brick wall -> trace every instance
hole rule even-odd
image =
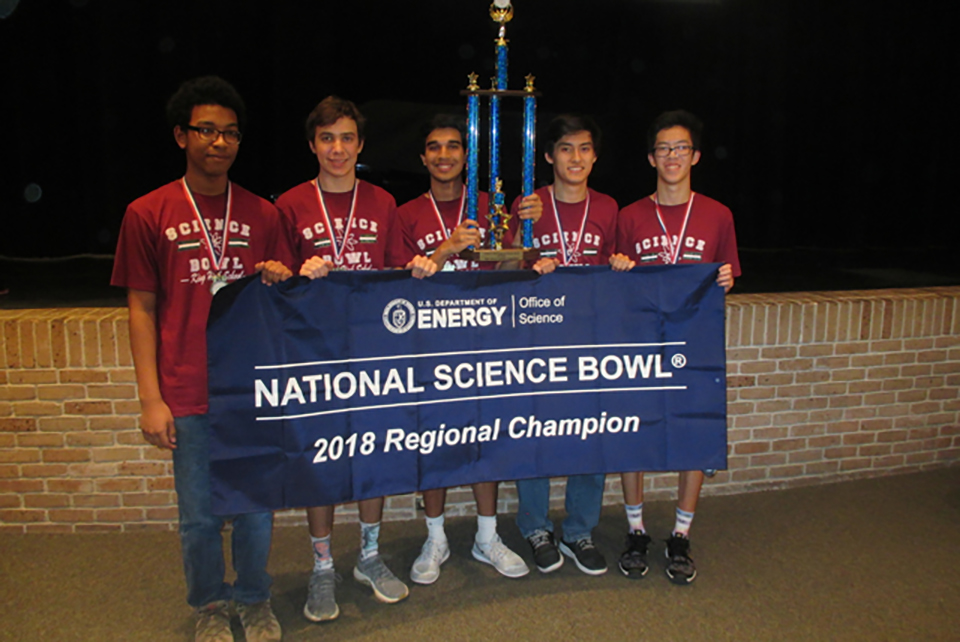
[[[911,290],[824,293],[733,295],[727,301],[729,468],[705,484],[704,494],[736,493],[904,472],[954,464],[960,459],[960,286]],[[175,528],[176,511],[170,455],[143,444],[137,425],[139,408],[129,347],[126,309],[0,310],[0,532],[71,532]],[[414,495],[388,498],[385,519],[411,519],[417,515]],[[675,474],[647,475],[648,499],[666,498],[675,494]],[[448,494],[448,514],[472,514],[473,504],[470,489],[454,489]],[[500,511],[510,514],[516,507],[513,484],[501,485]],[[278,514],[278,524],[304,524],[301,510]],[[610,476],[605,502],[620,503],[619,481]],[[354,506],[341,509],[343,522],[357,517]],[[562,483],[553,487],[557,506],[562,506]]]

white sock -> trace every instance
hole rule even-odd
[[[478,515],[477,520],[478,524],[478,528],[476,536],[476,542],[482,546],[490,544],[495,538],[497,534],[497,520],[496,515],[492,516],[484,516]]]
[[[676,509],[676,520],[674,530],[674,534],[678,534],[688,538],[689,532],[695,513],[684,511],[678,507]]]
[[[428,538],[438,542],[446,542],[447,538],[445,534],[444,525],[444,515],[442,514],[437,517],[425,517],[426,523],[428,530]]]
[[[643,502],[636,505],[625,505],[625,510],[628,523],[629,532],[637,532],[644,533],[645,531],[643,520]]]

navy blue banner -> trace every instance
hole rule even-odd
[[[625,274],[605,268],[566,268],[541,277],[531,271],[442,273],[421,281],[410,278],[408,272],[334,272],[321,281],[293,280],[269,288],[254,278],[231,285],[216,296],[208,328],[209,380],[214,510],[221,514],[320,505],[477,482],[604,472],[726,468],[726,415],[723,289],[715,284],[717,264],[638,268]]]

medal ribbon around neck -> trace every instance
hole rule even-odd
[[[193,212],[201,230],[213,265],[218,270],[225,269],[227,260],[226,254],[232,210],[232,198],[231,183],[227,181],[227,190],[226,211],[222,239],[220,248],[215,248],[210,230],[201,214],[200,210],[184,177],[182,181],[183,190],[188,201],[191,205]]]
[[[686,229],[692,209],[695,193],[691,192],[686,212],[681,230],[676,244],[674,244],[672,238],[667,229],[659,205],[657,194],[654,199],[657,217],[667,242],[670,259],[670,264],[676,264],[682,247]]]
[[[347,245],[347,241],[351,233],[355,212],[358,190],[358,181],[354,180],[353,193],[350,209],[342,242],[338,248],[333,227],[324,200],[321,188],[319,182],[319,177],[314,181],[316,189],[318,202],[334,252],[335,262],[338,265],[342,263],[342,257]]]
[[[584,212],[578,236],[575,244],[572,249],[568,249],[568,245],[566,241],[564,231],[561,223],[553,186],[549,188],[555,219],[559,234],[563,256],[563,265],[568,265],[571,257],[574,253],[578,253],[583,239],[586,223],[588,218],[590,202],[590,194],[588,189],[585,202]]]
[[[449,234],[447,231],[445,223],[439,209],[437,202],[434,197],[431,190],[429,190],[428,195],[431,201],[435,213],[440,224],[440,227],[444,235],[444,240],[449,239]],[[462,187],[462,191],[460,199],[460,203],[458,211],[458,216],[457,227],[463,222],[465,211],[464,213],[465,193],[465,187]]]

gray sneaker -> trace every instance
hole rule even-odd
[[[237,603],[236,608],[242,624],[247,642],[279,642],[282,637],[281,627],[271,607],[270,599],[261,602],[250,604]]]
[[[366,559],[359,559],[354,570],[354,576],[356,580],[371,587],[377,599],[386,603],[395,603],[401,601],[409,595],[409,588],[391,572],[382,560],[379,554]]]
[[[314,569],[309,580],[307,599],[302,612],[306,618],[314,622],[326,621],[336,619],[340,613],[335,597],[335,586],[338,579],[334,569],[330,568],[318,571]]]
[[[229,604],[225,601],[216,601],[203,606],[197,609],[197,618],[195,630],[195,642],[234,642],[234,637],[231,630]]]

